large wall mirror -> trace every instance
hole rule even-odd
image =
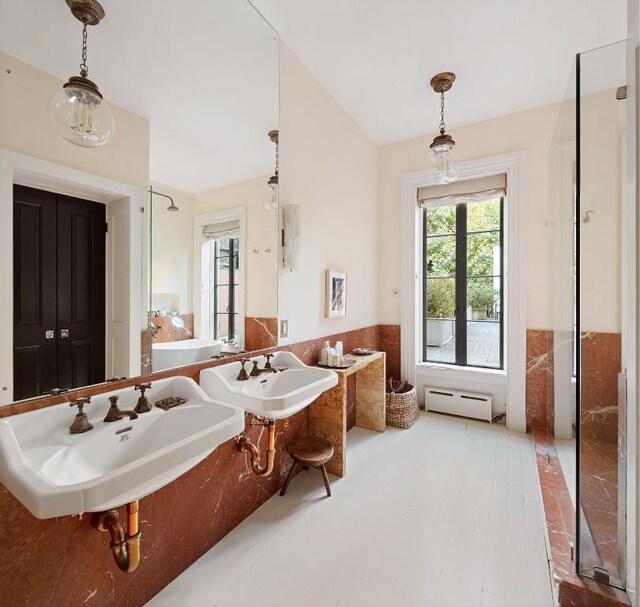
[[[87,77],[97,84],[112,113],[115,130],[110,142],[90,149],[63,139],[53,101],[71,76],[79,76],[84,29],[63,0],[12,2],[0,0],[0,256],[5,284],[13,291],[0,301],[0,405],[203,360],[225,351],[265,348],[277,342],[277,252],[278,214],[276,172],[278,113],[278,39],[273,30],[246,0],[193,0],[188,6],[168,0],[139,0],[134,3],[104,3],[105,17],[96,25],[87,26]],[[95,125],[82,113],[69,117],[70,127]]]
[[[175,33],[164,52],[171,58],[176,71],[171,77],[183,81],[170,87],[171,99],[164,103],[162,120],[151,123],[150,185],[146,200],[150,273],[147,284],[147,333],[143,337],[142,352],[149,369],[155,372],[204,361],[216,356],[277,346],[278,174],[279,56],[277,35],[247,1],[219,0],[206,9],[212,16],[201,40],[188,52],[182,51],[182,40],[188,40],[193,30],[193,15],[177,10],[172,22]],[[197,82],[181,75],[184,63],[189,63]],[[168,94],[163,83],[158,82],[157,95]]]

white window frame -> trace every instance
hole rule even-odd
[[[246,211],[244,207],[237,207],[194,216],[194,285],[198,285],[198,289],[194,304],[194,323],[195,337],[205,339],[213,339],[210,323],[209,307],[210,293],[210,271],[203,276],[202,271],[204,267],[209,269],[211,264],[210,253],[210,247],[203,247],[211,241],[203,235],[205,225],[238,220],[240,231],[239,260],[240,285],[238,301],[236,303],[236,308],[238,313],[236,330],[240,347],[244,346],[246,267],[246,226],[245,219]]]
[[[459,163],[460,179],[480,178],[500,174],[507,174],[507,195],[504,202],[504,235],[505,257],[504,275],[505,321],[505,367],[504,371],[479,369],[431,362],[421,362],[423,326],[421,277],[423,252],[422,231],[422,210],[417,205],[418,189],[441,183],[436,170],[425,170],[404,174],[402,180],[402,232],[404,243],[402,250],[401,294],[401,356],[402,376],[415,385],[418,374],[428,370],[430,374],[458,378],[465,381],[476,381],[482,383],[507,383],[507,427],[520,432],[526,432],[526,209],[524,153],[518,152],[501,156]]]

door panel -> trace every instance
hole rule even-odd
[[[105,205],[66,196],[58,195],[58,257],[57,264],[58,286],[58,343],[59,363],[58,380],[60,388],[70,388],[103,382],[105,377]]]
[[[18,400],[36,396],[57,387],[57,372],[56,323],[57,319],[56,290],[56,194],[14,185],[14,228],[13,259],[14,329],[13,341],[14,353],[14,399]]]

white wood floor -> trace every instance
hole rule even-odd
[[[388,429],[382,434],[355,428],[348,435],[348,475],[342,479],[331,477],[333,497],[326,499],[320,474],[316,471],[303,472],[292,481],[287,496],[272,498],[147,604],[151,607],[230,607],[256,605],[261,607],[378,606],[484,607],[553,606],[541,503],[531,437],[509,432],[502,426],[425,413],[411,430]]]

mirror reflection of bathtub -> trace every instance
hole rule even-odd
[[[177,367],[194,364],[208,360],[212,357],[220,354],[222,348],[223,342],[218,340],[200,339],[185,339],[187,340],[174,341],[163,343],[156,343],[152,344],[153,367],[154,371],[160,371]]]

